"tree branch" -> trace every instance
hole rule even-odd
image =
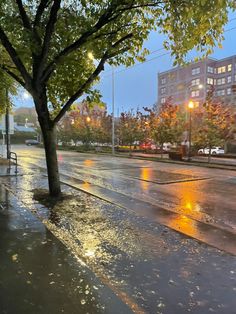
[[[63,107],[59,113],[55,118],[52,123],[55,124],[63,117],[66,112],[74,102],[75,100],[79,98],[94,80],[100,73],[104,68],[104,65],[107,60],[117,55],[117,51],[113,53],[108,53],[108,50],[103,56],[100,61],[97,67],[87,80],[79,89],[75,94],[70,97],[70,98]],[[116,48],[118,46],[124,41],[132,37],[133,35],[134,34],[130,33],[120,39],[112,45],[112,49]],[[123,52],[128,50],[128,47],[126,47],[118,52],[118,53]]]
[[[41,53],[40,63],[38,67],[38,69],[41,69],[41,72],[39,72],[39,75],[40,77],[43,69],[43,65],[46,61],[47,58],[50,45],[51,38],[54,31],[55,24],[57,20],[57,15],[60,8],[61,2],[61,0],[54,0],[54,2],[51,9],[49,19],[46,28],[43,45]]]
[[[60,8],[61,0],[54,0],[54,2],[51,9],[49,19],[47,24],[46,27],[45,35],[43,44],[42,55],[43,57],[48,54],[47,53],[49,48],[49,46],[54,29],[55,24],[57,20],[57,15]]]
[[[43,16],[44,11],[47,7],[51,0],[41,0],[36,13],[34,22],[33,23],[33,28],[35,29],[39,24],[41,20],[42,14]]]
[[[3,45],[11,58],[13,62],[16,66],[22,76],[25,81],[25,84],[28,85],[31,83],[31,76],[30,76],[21,60],[16,51],[9,40],[1,26],[0,29],[0,39]]]
[[[62,50],[59,54],[55,56],[53,61],[51,61],[45,70],[43,74],[42,81],[47,81],[53,71],[55,66],[61,59],[80,47],[83,44],[88,40],[88,38],[99,30],[105,25],[109,23],[112,19],[108,19],[113,15],[113,8],[112,3],[111,5],[104,14],[102,14],[97,23],[89,30],[83,33],[78,40],[73,43]]]
[[[77,99],[82,95],[87,87],[89,87],[89,86],[100,73],[100,72],[104,70],[104,65],[107,60],[109,57],[110,56],[106,53],[105,53],[94,72],[91,74],[84,84],[82,84],[82,85],[76,93],[70,97],[70,98],[63,107],[56,117],[54,118],[53,123],[54,124],[55,124],[63,117],[66,112],[74,102]]]
[[[26,29],[31,30],[31,24],[28,16],[27,15],[27,14],[22,3],[22,0],[16,0],[16,1],[19,11],[22,21],[23,25]]]
[[[23,87],[25,88],[26,86],[24,82],[14,73],[5,65],[0,65],[0,68],[9,75],[15,80]]]
[[[103,27],[118,18],[122,13],[122,12],[130,10],[134,8],[140,8],[150,6],[154,6],[163,2],[159,0],[155,2],[152,2],[141,5],[135,5],[135,1],[133,1],[131,5],[127,5],[126,3],[122,9],[122,3],[117,4],[119,5],[113,5],[115,4],[111,1],[110,5],[106,10],[100,17],[97,23],[87,31],[82,34],[79,39],[75,41],[75,42],[68,46],[60,52],[54,58],[48,65],[44,71],[42,75],[42,81],[47,82],[51,74],[54,70],[56,64],[60,62],[61,59],[77,49],[87,42],[89,38],[90,37],[95,33],[97,32]],[[119,8],[120,6],[120,9],[116,9]]]
[[[132,9],[142,8],[149,7],[154,7],[160,4],[163,4],[163,1],[156,1],[158,2],[146,3],[147,4],[133,5],[133,4],[127,7],[123,8],[120,9],[115,12],[122,12]],[[135,1],[132,2],[135,3]]]

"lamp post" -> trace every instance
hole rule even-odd
[[[115,153],[115,124],[114,117],[115,95],[115,82],[114,71],[114,67],[112,64],[112,155],[116,154]]]
[[[186,118],[186,122],[187,120],[187,114],[186,105],[188,108],[188,103],[190,98],[191,100],[191,93],[189,93],[196,90],[191,88],[198,88],[198,90],[202,90],[204,87],[204,85],[200,83],[201,84],[196,85],[192,85],[192,81],[191,81],[185,84],[185,102]]]
[[[192,111],[194,108],[194,104],[191,100],[188,104],[189,114],[189,144],[188,157],[188,161],[191,161],[191,139],[192,133],[191,135],[192,131]]]
[[[6,89],[6,109],[5,120],[6,136],[6,151],[7,159],[10,159],[10,134],[9,130],[10,126],[9,115],[9,100],[8,89]]]

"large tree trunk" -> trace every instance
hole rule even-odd
[[[46,160],[48,177],[49,191],[51,196],[56,197],[58,197],[61,193],[60,181],[59,176],[58,165],[56,149],[56,127],[54,126],[49,126],[51,125],[47,121],[39,119],[40,124],[42,132],[44,143]]]

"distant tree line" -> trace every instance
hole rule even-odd
[[[188,113],[184,112],[182,106],[173,105],[170,97],[166,102],[157,108],[153,108],[145,107],[141,110],[130,110],[121,113],[119,117],[115,119],[115,130],[116,146],[128,146],[130,151],[141,143],[152,143],[162,151],[164,143],[171,143],[178,147],[184,139],[188,140],[189,122]],[[69,112],[58,127],[58,141],[65,143],[70,143],[72,139],[74,143],[81,143],[88,147],[92,144],[98,145],[102,144],[111,145],[112,117],[106,112],[104,104],[99,104],[101,110],[94,110],[92,106],[84,104],[83,110],[77,108]],[[202,147],[207,147],[211,148],[217,145],[224,145],[225,141],[232,136],[232,129],[234,126],[234,117],[232,108],[213,99],[211,93],[208,93],[207,99],[203,105],[192,109],[192,142],[195,149]]]

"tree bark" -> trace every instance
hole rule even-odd
[[[59,173],[58,169],[58,165],[56,149],[56,127],[54,126],[50,126],[48,122],[43,119],[39,119],[39,122],[41,127],[44,143],[45,152],[47,168],[48,180],[50,196],[56,197],[60,196],[61,192]]]
[[[208,159],[208,163],[212,162],[211,161],[211,146],[209,149]]]
[[[161,143],[161,160],[163,157],[163,143]]]

